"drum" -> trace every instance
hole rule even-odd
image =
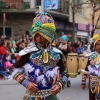
[[[71,78],[75,78],[77,76],[78,72],[78,54],[76,53],[69,53],[67,56],[67,60],[66,65],[68,70],[68,74]]]
[[[100,93],[100,77],[98,76],[96,76],[90,75],[90,91],[93,93]]]
[[[85,69],[87,65],[88,61],[88,57],[84,57],[86,56],[84,54],[80,54],[78,60],[79,58],[79,69]]]

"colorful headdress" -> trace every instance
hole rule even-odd
[[[38,14],[33,20],[33,24],[30,30],[30,32],[33,36],[33,38],[34,40],[34,35],[35,37],[36,33],[38,33],[45,38],[50,42],[52,42],[52,40],[53,40],[56,33],[56,29],[54,23],[54,21],[51,15],[47,14]]]
[[[96,43],[96,42],[100,40],[100,29],[96,29],[94,32],[94,36],[89,40],[94,43],[94,47]]]

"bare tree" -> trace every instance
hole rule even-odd
[[[93,34],[98,24],[99,21],[100,19],[100,0],[90,0],[92,9],[93,12],[91,16],[92,16],[92,32],[91,32],[91,38],[93,36]],[[99,13],[99,16],[96,16],[96,13]],[[98,17],[97,20],[95,20],[95,17]],[[96,21],[96,22],[95,22]]]
[[[92,28],[91,37],[92,37],[95,30],[99,23],[100,19],[100,0],[88,0],[84,2],[84,0],[74,0],[70,1],[73,2],[69,5],[71,5],[72,12],[72,16],[73,22],[72,20],[73,24],[73,30],[72,37],[73,35],[72,40],[73,42],[75,38],[74,28],[75,26],[75,14],[76,14],[80,13],[79,14],[82,18],[83,16],[85,20],[86,18],[88,22],[89,19],[87,15],[86,17],[83,12],[82,14],[82,10],[85,9],[90,8],[92,12],[91,17],[91,19],[90,19],[92,22]],[[99,13],[98,16],[95,14],[98,13]],[[86,7],[83,6],[84,4],[85,6]],[[99,18],[96,18],[97,16]],[[76,2],[77,1],[79,2]]]
[[[73,25],[72,36],[72,41],[73,43],[76,38],[75,33],[75,27],[76,19],[75,21],[76,15],[80,17],[84,18],[85,21],[86,19],[87,23],[90,19],[92,22],[92,27],[93,27],[91,36],[93,36],[94,31],[96,27],[97,26],[98,26],[100,18],[100,14],[98,17],[99,18],[94,18],[97,17],[96,14],[98,11],[100,13],[99,9],[100,11],[100,0],[59,0],[59,7],[58,11],[62,13],[65,12],[63,13],[69,14],[70,11],[72,15],[72,20],[71,20]],[[90,16],[91,16],[91,20],[89,17],[89,13],[87,17],[84,13],[84,10],[85,12],[88,8],[90,8],[92,13]],[[67,5],[67,6],[64,5],[68,4]],[[71,10],[69,10],[70,7]]]

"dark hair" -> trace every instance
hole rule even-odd
[[[8,40],[10,38],[7,37],[4,39]]]
[[[27,30],[26,29],[25,35],[29,35],[29,31]]]
[[[0,41],[0,46],[2,46],[6,43],[4,41]]]
[[[90,47],[90,49],[93,53],[95,49],[94,47],[94,44],[93,41]]]

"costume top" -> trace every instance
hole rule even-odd
[[[38,89],[41,90],[49,89],[53,86],[52,85],[56,83],[56,81],[61,79],[61,77],[64,82],[66,80],[67,81],[63,73],[62,71],[61,73],[61,69],[63,69],[63,65],[61,66],[59,66],[59,62],[63,61],[62,62],[63,62],[64,56],[60,50],[55,47],[53,47],[51,46],[46,49],[44,49],[38,46],[39,45],[35,45],[30,47],[25,48],[19,52],[19,55],[22,56],[29,54],[29,59],[27,63],[25,64],[23,65],[25,66],[21,66],[22,69],[22,67],[24,68],[26,73],[28,73],[28,79],[32,82],[36,83],[38,85]],[[14,76],[12,75],[16,75],[14,73],[22,71],[19,69],[21,68],[16,68],[18,69],[15,69],[11,76],[10,77],[10,78]],[[62,64],[64,63],[60,63]]]
[[[89,73],[90,74],[96,76],[100,76],[100,54],[95,51],[95,52],[91,54],[90,59],[89,57],[90,64],[91,65],[87,66]]]

